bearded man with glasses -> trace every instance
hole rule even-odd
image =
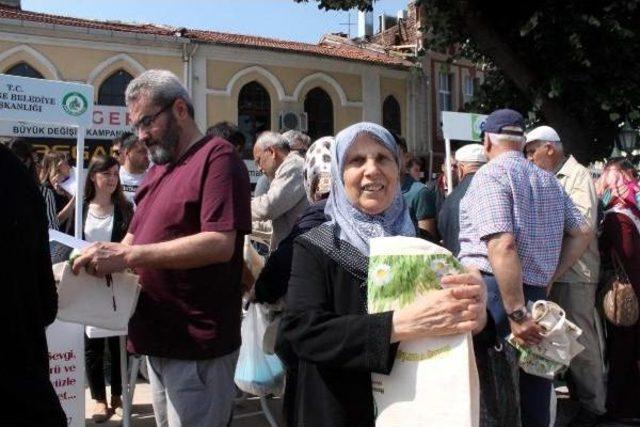
[[[240,342],[242,249],[244,237],[251,230],[250,187],[247,169],[230,143],[220,138],[202,135],[195,122],[192,102],[188,93],[177,77],[169,71],[150,69],[132,81],[126,91],[127,106],[139,140],[147,146],[153,163],[135,195],[137,208],[128,232],[122,243],[97,243],[86,249],[74,264],[74,272],[85,266],[90,273],[102,275],[132,267],[139,275],[142,289],[136,310],[129,324],[128,349],[132,354],[146,354],[157,426],[226,426],[231,418],[235,390],[233,380]]]

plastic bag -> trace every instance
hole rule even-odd
[[[242,322],[241,330],[242,342],[234,378],[236,385],[243,391],[258,396],[265,396],[269,394],[280,395],[284,387],[285,373],[283,364],[276,355],[268,355],[264,353],[262,343],[267,324],[262,308],[257,304],[251,304],[248,309]]]
[[[508,342],[519,350],[519,366],[527,373],[551,380],[568,368],[572,359],[585,348],[576,340],[582,333],[581,329],[567,319],[564,310],[554,302],[538,300],[531,307],[532,318],[542,329],[543,340],[538,344],[533,346],[522,346],[518,344],[512,333],[508,338]]]

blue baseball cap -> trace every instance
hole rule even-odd
[[[524,136],[525,125],[523,116],[516,111],[509,109],[501,109],[492,112],[485,120],[481,136],[483,140],[485,133],[500,134],[504,134],[516,136]]]

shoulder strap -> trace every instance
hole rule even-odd
[[[626,283],[631,283],[627,275],[623,265],[616,250],[612,248],[611,253],[611,258],[615,273],[618,278],[622,281]]]

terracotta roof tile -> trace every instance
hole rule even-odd
[[[383,65],[390,65],[404,68],[412,65],[411,63],[401,58],[359,47],[346,44],[334,43],[325,43],[313,44],[253,36],[242,35],[209,31],[191,30],[187,30],[184,35],[200,41],[226,45],[257,48],[290,51],[297,53],[338,58],[343,59],[375,63]]]
[[[337,43],[325,43],[313,44],[254,36],[199,30],[181,29],[182,36],[199,42],[258,49],[264,49],[349,60],[399,68],[407,68],[413,64],[401,58],[355,46]],[[0,19],[6,19],[23,20],[32,22],[92,29],[166,36],[175,36],[180,29],[171,27],[149,24],[138,24],[75,18],[27,11],[0,5]]]
[[[167,27],[163,27],[149,24],[132,24],[109,21],[102,21],[69,17],[32,12],[6,6],[0,5],[0,18],[22,20],[41,23],[65,26],[69,26],[96,29],[151,34],[170,36],[174,34],[175,30]]]

